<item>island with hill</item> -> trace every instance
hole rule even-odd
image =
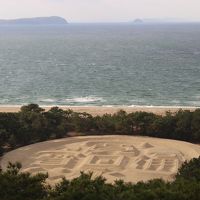
[[[135,21],[133,22],[138,24],[139,22],[139,24],[145,22],[141,19],[138,18],[134,20]]]
[[[12,19],[1,19],[0,21],[0,25],[65,25],[69,23],[64,19],[64,18],[56,16],[53,16],[49,17],[44,17],[28,18]]]

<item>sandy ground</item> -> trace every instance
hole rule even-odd
[[[70,109],[74,110],[72,111],[81,112],[86,112],[93,115],[94,116],[98,115],[102,115],[106,113],[109,114],[113,114],[120,110],[123,110],[129,113],[139,111],[152,112],[156,114],[163,115],[168,111],[175,112],[179,110],[179,109],[195,111],[194,110],[198,108],[196,107],[164,107],[158,106],[153,107],[135,106],[137,107],[119,106],[110,107],[102,106],[61,106],[59,107],[65,110]],[[0,106],[0,112],[16,112],[20,111],[20,106]],[[52,107],[42,107],[46,110],[48,110]]]
[[[123,136],[114,136],[96,136],[74,137],[34,144],[9,152],[2,158],[1,163],[3,169],[5,169],[8,162],[11,161],[13,162],[18,161],[24,164],[22,170],[33,173],[42,172],[49,172],[49,177],[48,181],[51,185],[57,182],[63,177],[66,177],[67,179],[71,179],[80,175],[80,171],[92,171],[94,176],[102,175],[107,178],[108,182],[112,182],[118,179],[122,179],[127,182],[132,182],[145,181],[156,178],[162,178],[166,180],[172,180],[178,169],[184,161],[200,156],[200,146],[195,145],[190,143],[172,140],[145,137]]]

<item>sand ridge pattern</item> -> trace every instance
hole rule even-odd
[[[94,136],[69,138],[44,142],[23,147],[8,153],[2,158],[1,165],[4,170],[9,160],[10,161],[20,161],[23,165],[22,171],[27,171],[32,173],[43,172],[49,172],[49,177],[48,181],[53,184],[59,181],[63,177],[70,179],[74,178],[80,175],[80,171],[93,172],[93,176],[103,175],[110,182],[119,179],[135,182],[140,181],[144,181],[155,178],[163,178],[166,180],[172,180],[178,169],[185,160],[189,160],[200,155],[200,147],[186,142],[145,137],[121,136],[112,136]]]

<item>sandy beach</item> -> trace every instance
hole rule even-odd
[[[145,181],[156,178],[162,178],[165,180],[173,180],[174,176],[183,162],[191,159],[200,155],[200,146],[185,142],[173,140],[145,137],[123,136],[114,135],[112,136],[89,136],[75,137],[49,141],[26,146],[15,150],[8,153],[2,158],[1,163],[3,169],[5,169],[9,161],[13,162],[17,161],[21,162],[23,166],[22,171],[34,173],[41,172],[48,172],[49,174],[48,182],[52,184],[56,183],[63,177],[70,179],[74,178],[80,175],[80,171],[89,172],[93,172],[93,176],[103,175],[109,183],[119,179],[122,179],[127,182],[132,182]]]
[[[58,106],[64,110],[71,109],[76,112],[86,112],[94,116],[98,115],[109,114],[113,114],[120,110],[123,110],[127,112],[128,113],[140,111],[151,112],[160,115],[164,115],[167,111],[176,112],[181,109],[185,110],[189,110],[193,111],[199,107],[179,107],[161,106],[148,106],[150,107],[140,106],[129,107],[127,106],[112,106],[114,107],[108,106]],[[0,112],[19,112],[21,106],[0,106]],[[48,110],[53,106],[40,106],[42,107],[46,110]]]

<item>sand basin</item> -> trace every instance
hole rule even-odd
[[[80,175],[80,171],[92,171],[95,176],[102,175],[106,178],[108,182],[112,182],[118,179],[122,179],[127,182],[132,182],[145,181],[156,178],[162,178],[166,180],[172,180],[178,169],[185,160],[189,160],[200,155],[200,146],[185,142],[170,140],[145,137],[121,136],[114,136],[98,136],[80,137],[68,138],[44,142],[31,145],[9,152],[2,158],[1,163],[3,169],[5,169],[8,162],[10,161],[14,162],[19,160],[23,165],[22,171],[25,171],[33,173],[42,172],[49,172],[49,177],[48,182],[52,184],[56,183],[63,177],[70,179],[74,178]]]

